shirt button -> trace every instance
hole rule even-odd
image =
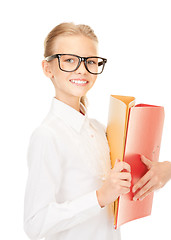
[[[94,136],[92,133],[91,135],[92,139]]]

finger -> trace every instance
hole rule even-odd
[[[154,163],[143,155],[141,155],[141,160],[147,167],[149,170],[152,166],[152,163]]]
[[[135,194],[133,200],[135,200],[136,202],[136,200],[141,198],[143,196],[147,196],[147,193],[151,191],[149,190],[154,188],[154,181],[152,180],[150,181],[142,188]]]
[[[119,183],[121,187],[125,187],[130,189],[131,185],[131,182],[129,181],[121,180]]]
[[[140,188],[141,188],[150,180],[152,176],[151,177],[151,172],[149,171],[133,186],[132,192],[134,193],[135,192]]]
[[[119,193],[120,195],[125,194],[129,192],[130,192],[130,186],[128,185],[123,181],[122,181],[117,184],[119,184],[118,189],[119,187]],[[122,184],[122,182],[123,182],[123,183]]]
[[[155,188],[155,186],[152,187],[142,195],[138,198],[135,198],[134,196],[133,200],[136,201],[138,199],[141,201],[151,193],[154,192]]]
[[[130,181],[131,181],[131,174],[128,172],[121,172],[120,174],[119,172],[119,177],[121,180]]]
[[[121,181],[119,180],[123,181],[127,181],[131,182],[131,174],[127,172],[113,172],[110,177],[112,179],[116,181],[116,180]]]
[[[123,187],[120,194],[122,194],[120,195],[126,194],[130,192],[130,188],[128,187]]]
[[[150,188],[146,193],[142,195],[139,199],[141,201],[151,193],[154,192],[155,188],[155,186],[154,186]]]
[[[113,171],[118,172],[119,172],[123,170],[127,170],[125,171],[131,172],[131,168],[129,164],[125,162],[121,161],[122,162],[116,162],[115,167],[114,165]]]

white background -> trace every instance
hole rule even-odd
[[[26,156],[29,139],[32,132],[40,123],[49,109],[54,92],[53,86],[50,80],[44,76],[41,67],[41,61],[43,57],[43,41],[49,31],[58,24],[65,21],[88,24],[95,30],[100,42],[100,55],[109,59],[104,72],[98,79],[96,83],[88,95],[89,101],[89,116],[96,118],[106,125],[107,123],[109,98],[110,94],[130,95],[136,97],[136,102],[163,105],[165,109],[165,123],[160,157],[160,161],[170,160],[171,110],[170,104],[171,76],[171,2],[164,0],[138,0],[98,1],[94,0],[78,1],[28,0],[30,1],[3,1],[0,7],[0,119],[0,165],[0,192],[1,196],[0,211],[1,228],[0,233],[0,239],[28,239],[23,230],[23,208],[24,194],[27,175],[27,167]],[[171,225],[170,219],[171,209],[171,183],[169,182],[163,189],[155,193],[152,216],[126,224],[121,228],[122,234],[122,240],[130,240],[171,239],[170,229]]]

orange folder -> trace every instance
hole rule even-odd
[[[159,106],[150,105],[144,104],[140,104],[135,106],[135,97],[111,95],[110,100],[108,120],[107,131],[107,137],[109,145],[112,165],[113,168],[117,158],[128,163],[129,163],[131,167],[132,183],[131,189],[134,184],[147,172],[145,165],[141,162],[140,157],[142,155],[153,161],[158,161],[163,127],[164,119],[164,108]],[[131,190],[128,194],[120,196],[114,203],[114,224],[116,228],[125,223],[136,219],[150,215],[151,213],[153,197],[153,192],[142,201],[133,201],[133,194]]]

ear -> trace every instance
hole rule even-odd
[[[44,74],[49,78],[52,79],[53,77],[52,70],[51,72],[51,67],[49,63],[50,62],[48,62],[45,60],[42,61],[42,66]]]

